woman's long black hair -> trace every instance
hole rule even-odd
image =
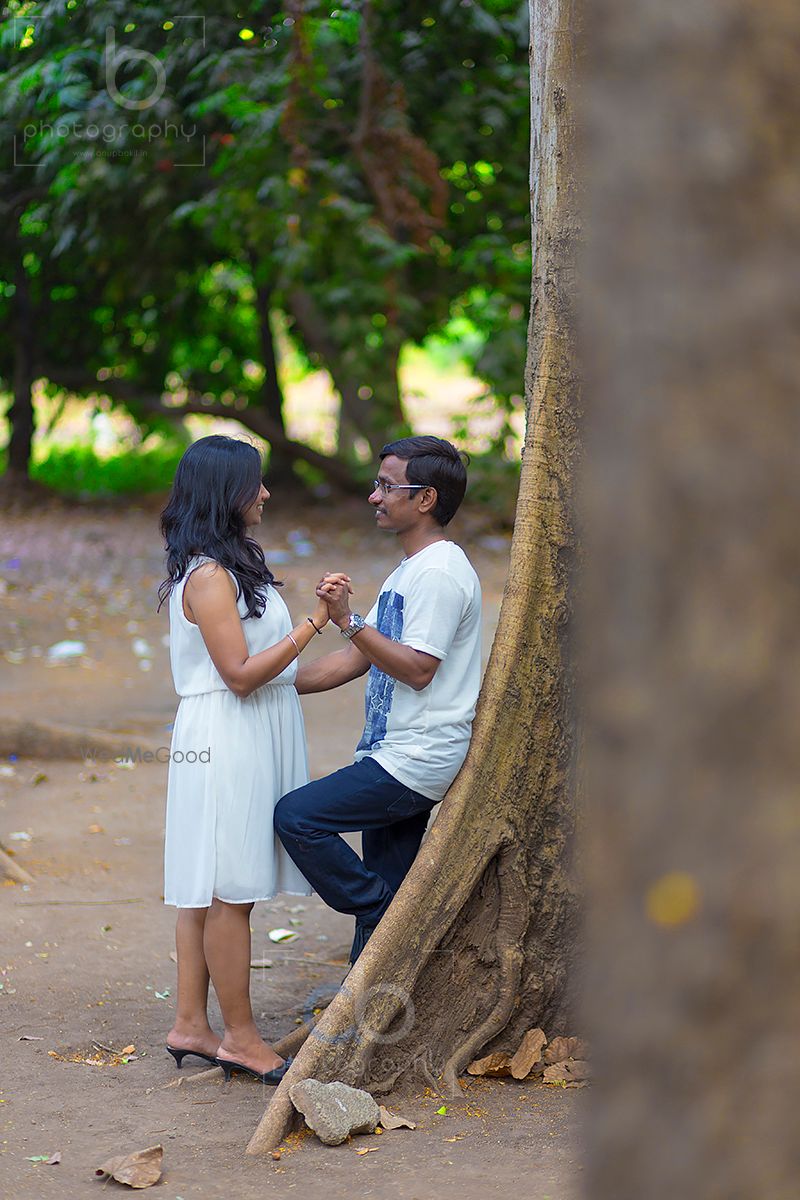
[[[160,527],[165,540],[167,577],[158,589],[159,609],[185,573],[190,560],[197,555],[207,556],[231,571],[238,582],[237,596],[244,595],[247,608],[246,617],[262,616],[266,606],[267,588],[275,582],[260,545],[246,534],[243,513],[256,499],[262,482],[261,456],[253,445],[226,436],[212,435],[200,439],[188,448],[178,464],[170,497],[162,513]]]

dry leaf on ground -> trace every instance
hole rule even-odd
[[[547,1047],[543,1055],[544,1063],[551,1064],[559,1063],[571,1058],[578,1060],[584,1060],[588,1058],[588,1047],[586,1042],[581,1038],[574,1036],[566,1037],[560,1036],[553,1039]]]
[[[357,1149],[356,1152],[359,1156],[367,1155],[368,1153],[377,1151],[378,1147],[369,1147],[367,1148]]]
[[[109,1176],[121,1183],[134,1188],[145,1188],[157,1183],[160,1178],[163,1155],[163,1147],[158,1145],[125,1155],[119,1155],[108,1160],[94,1171],[96,1176]]]
[[[511,1060],[510,1066],[511,1074],[515,1079],[524,1079],[529,1075],[536,1064],[540,1061],[543,1049],[547,1043],[547,1037],[539,1027],[526,1032],[517,1050]]]
[[[510,1056],[504,1053],[496,1052],[474,1061],[468,1065],[467,1072],[474,1076],[502,1077],[511,1075],[511,1061]]]
[[[559,1084],[565,1086],[583,1086],[590,1077],[590,1068],[587,1061],[570,1059],[545,1067],[543,1078],[544,1083]]]
[[[416,1124],[408,1119],[391,1113],[383,1106],[379,1106],[380,1110],[380,1125],[386,1130],[390,1130],[402,1128],[416,1129]]]

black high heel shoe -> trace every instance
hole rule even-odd
[[[166,1051],[174,1058],[178,1069],[182,1067],[183,1058],[187,1056],[194,1056],[216,1066],[217,1060],[214,1056],[210,1056],[203,1053],[186,1049],[179,1049],[166,1044]]]
[[[278,1084],[286,1074],[294,1059],[290,1055],[280,1067],[262,1073],[235,1061],[218,1058],[214,1061],[223,1069],[225,1083],[229,1080],[233,1071],[239,1071],[255,1078],[264,1084]]]

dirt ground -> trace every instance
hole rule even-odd
[[[470,1199],[520,1192],[534,1200],[572,1200],[580,1195],[579,1123],[585,1093],[510,1081],[466,1080],[459,1099],[424,1094],[382,1101],[417,1122],[417,1128],[361,1137],[336,1148],[323,1147],[311,1134],[289,1136],[279,1159],[246,1157],[244,1151],[271,1091],[239,1075],[228,1085],[190,1060],[180,1073],[162,1048],[175,996],[174,912],[162,904],[162,835],[166,764],[8,759],[0,759],[0,841],[34,877],[34,884],[0,886],[0,1040],[0,1198],[92,1197],[105,1186],[92,1171],[109,1156],[162,1143],[165,1169],[154,1193],[174,1199],[300,1195],[305,1200],[330,1200],[355,1194],[389,1200]],[[45,503],[0,519],[0,720],[25,718],[78,728],[119,733],[120,746],[168,746],[176,702],[169,673],[166,614],[154,612],[162,559],[155,507],[67,508]],[[265,1037],[275,1041],[292,1030],[341,980],[351,937],[351,920],[329,911],[317,898],[280,897],[253,910],[253,959],[271,963],[252,970],[253,1005]],[[306,613],[317,577],[326,569],[347,569],[356,583],[355,606],[366,612],[380,582],[399,559],[397,544],[374,530],[367,505],[354,504],[267,513],[260,537],[295,617]],[[304,698],[312,773],[318,776],[349,761],[362,721],[362,680],[332,695]],[[487,655],[500,604],[510,542],[467,513],[453,527],[453,537],[466,547],[483,581]],[[82,653],[54,665],[47,648],[64,640],[83,642]],[[278,926],[297,933],[292,941],[275,945],[267,933]],[[326,631],[313,653],[337,648],[335,631]],[[118,1051],[132,1045],[126,1064],[99,1046]],[[58,1165],[31,1160],[60,1152]]]

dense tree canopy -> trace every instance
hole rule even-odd
[[[55,0],[43,4],[11,3],[2,26],[0,104],[8,166],[0,194],[4,231],[0,262],[2,319],[37,331],[2,350],[0,375],[21,406],[33,380],[43,378],[87,396],[102,389],[144,421],[166,396],[185,411],[231,411],[293,459],[299,450],[285,441],[275,339],[277,319],[307,362],[327,368],[341,400],[340,455],[351,465],[357,435],[370,447],[405,422],[396,374],[402,345],[469,329],[461,349],[500,403],[520,392],[530,259],[526,218],[527,6],[505,0],[451,0],[442,4],[348,3],[337,9],[313,3],[219,5],[201,19],[194,4],[142,5]],[[336,465],[305,455],[328,470]]]

